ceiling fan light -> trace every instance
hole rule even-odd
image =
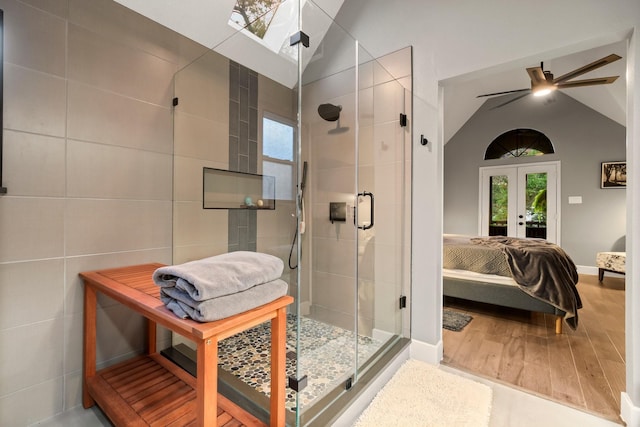
[[[548,84],[540,84],[533,88],[532,92],[534,96],[539,97],[545,96],[549,94],[558,88],[554,85]]]

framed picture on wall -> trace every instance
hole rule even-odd
[[[626,188],[626,162],[601,162],[601,188]]]

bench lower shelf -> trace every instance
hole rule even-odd
[[[195,378],[159,354],[153,354],[136,357],[101,370],[87,380],[88,391],[102,409],[117,426],[195,426],[197,422],[196,393],[196,382]],[[218,393],[217,425],[263,427],[266,425]]]

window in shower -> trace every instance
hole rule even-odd
[[[295,190],[293,186],[294,181],[293,177],[294,171],[294,152],[295,128],[294,124],[287,120],[274,115],[265,113],[262,124],[262,157],[263,155],[262,167],[263,175],[267,175],[275,177],[275,196],[276,200],[294,200]]]

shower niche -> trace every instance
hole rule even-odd
[[[203,209],[250,209],[275,210],[275,177],[204,167],[203,172]]]

